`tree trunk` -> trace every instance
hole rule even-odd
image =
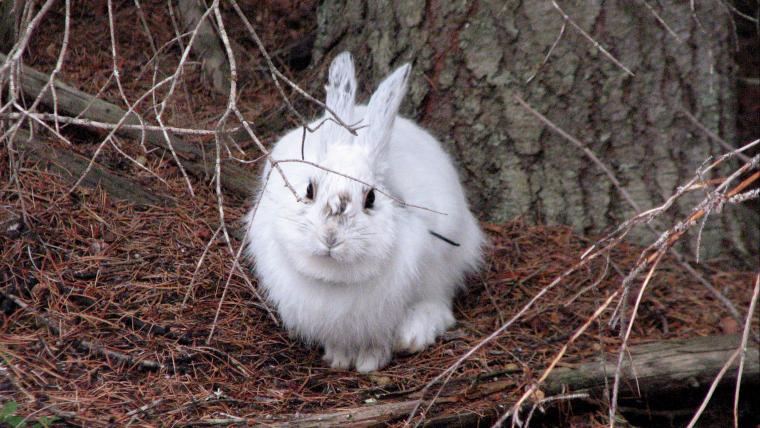
[[[24,7],[24,0],[4,0],[0,2],[0,52],[7,54],[16,42],[18,26]]]
[[[728,9],[719,2],[698,3],[693,13],[688,2],[557,2],[569,20],[549,1],[533,2],[482,0],[445,2],[414,0],[395,0],[388,2],[325,0],[319,8],[314,62],[323,66],[340,51],[349,50],[355,55],[365,95],[394,67],[411,60],[414,68],[410,91],[403,110],[439,137],[457,160],[474,208],[491,220],[504,220],[521,214],[544,224],[567,224],[583,234],[598,233],[635,214],[606,175],[577,148],[548,127],[515,101],[516,94],[562,129],[581,141],[608,166],[642,210],[659,205],[693,174],[705,159],[727,150],[704,134],[683,112],[691,113],[707,128],[733,143],[735,116],[734,70],[731,54],[731,19]],[[757,252],[759,217],[746,207],[731,207],[724,215],[711,217],[702,234],[702,254],[716,255],[728,240],[741,252]],[[681,199],[661,224],[669,226],[686,215],[704,193],[694,192]],[[651,243],[649,232],[643,230],[634,238]],[[596,41],[609,55],[595,47]]]
[[[230,70],[225,51],[212,23],[214,19],[213,13],[209,15],[201,22],[204,13],[207,9],[197,0],[178,0],[177,5],[183,24],[183,32],[194,32],[198,28],[194,43],[191,49],[196,58],[202,62],[203,75],[217,93],[227,96],[230,86],[229,76]]]

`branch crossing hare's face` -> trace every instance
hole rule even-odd
[[[310,276],[337,282],[361,280],[376,275],[391,255],[394,239],[396,213],[400,206],[385,193],[383,175],[388,167],[387,148],[396,115],[406,90],[410,66],[402,66],[383,81],[371,98],[364,117],[357,117],[355,110],[355,95],[357,84],[355,79],[353,63],[349,54],[343,53],[332,63],[326,89],[327,121],[321,125],[319,142],[320,148],[317,163],[324,169],[314,168],[312,173],[296,184],[303,201],[290,220],[296,224],[302,237],[300,243],[289,240],[292,244],[289,249],[302,258],[295,268]],[[353,129],[353,133],[338,122],[340,121]],[[346,270],[352,274],[347,277]]]
[[[346,269],[353,270],[354,280],[375,275],[390,255],[394,239],[395,222],[394,201],[381,193],[382,183],[375,175],[371,156],[360,144],[330,144],[319,164],[325,168],[343,175],[316,168],[310,176],[297,185],[303,201],[290,219],[298,225],[301,242],[286,240],[293,244],[290,249],[303,258],[303,265],[299,266],[305,274],[339,282],[344,277]],[[339,273],[335,276],[329,275],[332,269]]]

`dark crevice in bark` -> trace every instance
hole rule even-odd
[[[473,1],[470,6],[466,14],[456,23],[453,31],[449,35],[446,31],[441,31],[436,41],[430,44],[435,45],[434,63],[429,81],[433,83],[420,104],[421,119],[423,122],[430,118],[432,110],[437,103],[441,102],[440,96],[435,85],[439,80],[441,70],[443,69],[446,56],[455,54],[459,49],[459,34],[464,26],[468,23],[477,9],[478,1]],[[437,20],[438,16],[433,2],[426,4],[426,15],[428,19],[429,26],[427,30],[431,36],[440,32],[434,27],[442,22]],[[438,43],[443,41],[447,43]]]

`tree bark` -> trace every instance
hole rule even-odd
[[[205,10],[201,5],[200,0],[178,0],[177,5],[183,24],[183,32],[191,32],[198,28],[198,32],[191,49],[195,57],[202,62],[203,74],[217,93],[224,95],[229,94],[230,84],[229,78],[230,70],[226,55],[218,36],[212,24],[215,15],[210,14],[200,23],[201,18]]]
[[[319,7],[314,63],[324,65],[341,50],[353,52],[366,94],[394,67],[413,61],[413,77],[403,111],[434,133],[457,159],[473,205],[488,219],[499,221],[521,215],[545,224],[567,224],[583,234],[598,233],[635,214],[605,174],[578,149],[531,114],[514,100],[516,94],[561,128],[587,145],[613,172],[643,211],[660,204],[693,174],[704,160],[727,150],[698,129],[682,111],[689,111],[706,127],[733,143],[735,119],[734,66],[731,58],[731,13],[719,2],[697,4],[693,13],[688,2],[644,3],[566,1],[559,5],[571,21],[566,21],[551,1],[532,2],[483,0],[445,2],[415,0],[369,1],[325,0]],[[757,252],[760,222],[753,211],[739,206],[709,220],[702,234],[702,254],[715,255],[730,243],[741,252]],[[686,215],[704,194],[695,191],[679,201],[662,223],[669,226]],[[636,76],[632,76],[595,46],[596,42]],[[651,243],[650,232],[643,230],[633,238]],[[593,41],[574,27],[576,23]]]
[[[3,0],[0,4],[0,53],[8,53],[16,42],[16,39],[19,21],[21,17],[25,1],[23,0]]]

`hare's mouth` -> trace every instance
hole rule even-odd
[[[314,256],[321,259],[331,259],[336,260],[335,255],[332,250],[328,249],[329,250],[319,250],[313,253]]]
[[[296,261],[295,267],[301,274],[318,279],[322,281],[337,284],[354,284],[367,282],[381,273],[376,263],[367,263],[367,257],[359,256],[351,252],[349,247],[339,246],[329,250],[325,249],[314,250]]]
[[[342,259],[341,254],[344,247],[343,242],[345,241],[331,242],[328,244],[320,240],[320,248],[316,249],[313,253],[313,255],[319,258],[324,259],[332,259],[336,261],[340,261]]]
[[[336,253],[335,247],[330,249],[320,249],[314,252],[313,251],[313,256],[319,260],[324,261],[331,261],[337,263],[341,260]]]

